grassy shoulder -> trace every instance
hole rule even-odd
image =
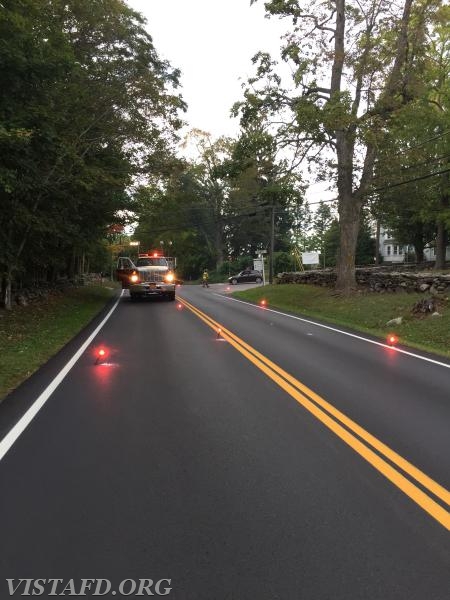
[[[12,390],[35,371],[59,350],[96,316],[115,293],[114,284],[109,283],[104,286],[89,286],[69,289],[63,293],[53,294],[41,302],[15,307],[13,311],[0,310],[0,338],[1,356],[0,379],[0,401]]]
[[[388,333],[395,333],[399,338],[399,343],[445,356],[450,358],[450,300],[443,301],[439,310],[440,316],[428,316],[421,318],[412,315],[411,309],[418,300],[425,297],[421,293],[382,294],[362,292],[348,298],[336,296],[327,288],[297,284],[286,284],[261,287],[234,293],[236,297],[256,303],[264,298],[270,307],[316,318],[322,321],[345,326],[357,331],[369,333],[385,340]],[[386,326],[388,320],[403,316],[402,324],[393,326]]]

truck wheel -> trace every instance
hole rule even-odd
[[[175,299],[175,291],[173,292],[168,292],[166,296],[166,298],[170,301],[174,301]]]
[[[130,299],[132,302],[136,302],[138,298],[138,295],[133,293],[132,295],[130,292]]]

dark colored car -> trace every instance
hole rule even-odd
[[[246,283],[250,282],[261,283],[263,280],[262,274],[260,271],[248,269],[245,269],[238,274],[228,278],[229,283],[233,285],[240,283]]]

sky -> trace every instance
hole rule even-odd
[[[267,51],[275,58],[279,59],[279,51],[282,44],[281,36],[289,29],[290,21],[277,18],[265,19],[264,0],[259,0],[250,7],[250,0],[126,0],[131,7],[145,16],[147,20],[147,30],[151,35],[156,49],[160,57],[169,61],[172,66],[181,70],[182,97],[189,106],[184,118],[188,123],[188,129],[196,128],[208,132],[215,138],[224,135],[237,137],[239,130],[238,119],[230,119],[230,112],[232,105],[243,98],[242,85],[254,72],[251,58],[259,51]],[[312,203],[324,198],[334,197],[333,193],[325,191],[327,186],[321,183],[310,186],[307,192],[307,200]]]
[[[250,0],[127,0],[128,4],[147,18],[147,30],[152,36],[155,47],[159,55],[181,70],[182,95],[189,108],[185,118],[191,128],[197,128],[212,134],[214,138],[224,135],[236,136],[239,130],[238,121],[229,117],[231,106],[243,97],[241,86],[252,73],[251,57],[260,49],[277,55],[281,44],[280,37],[289,25],[275,18],[269,20],[264,18],[264,4],[262,0],[250,7]]]

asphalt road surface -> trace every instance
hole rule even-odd
[[[0,405],[0,598],[10,597],[6,579],[73,579],[78,588],[82,578],[108,579],[112,586],[105,598],[120,598],[119,585],[124,579],[170,579],[170,598],[186,600],[448,600],[450,593],[449,491],[450,483],[450,361],[412,351],[409,355],[339,330],[232,299],[226,285],[205,289],[194,285],[179,288],[177,302],[149,301],[131,303],[125,294],[92,340],[90,336],[107,312]],[[108,354],[96,365],[96,351],[102,346]]]

